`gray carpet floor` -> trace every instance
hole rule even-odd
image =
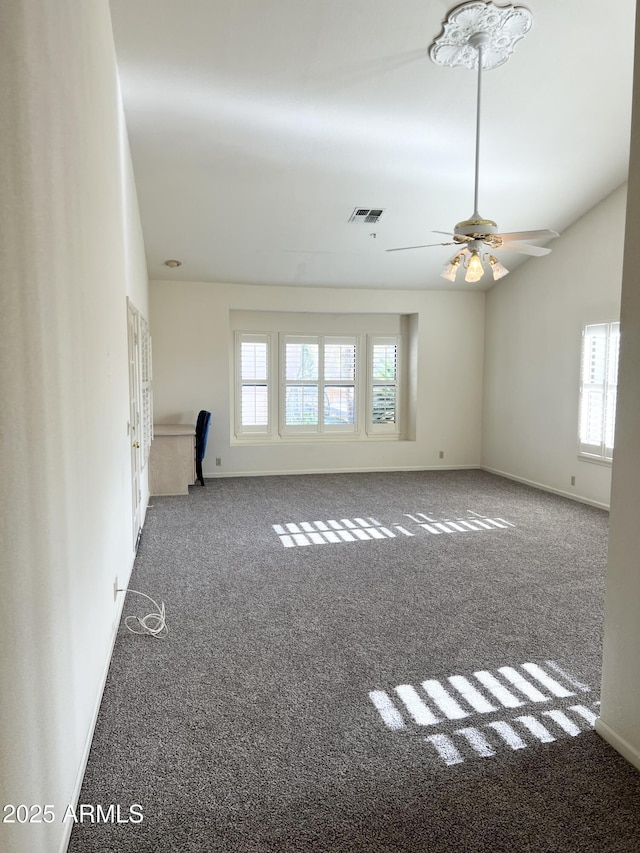
[[[165,602],[169,633],[166,640],[135,636],[120,626],[80,800],[89,804],[141,805],[142,823],[83,823],[74,827],[69,853],[150,853],[156,851],[267,853],[426,851],[430,853],[596,853],[640,850],[640,775],[593,732],[593,720],[598,711],[608,515],[604,512],[477,471],[218,479],[191,489],[189,497],[152,499],[130,586]],[[123,615],[148,614],[145,602],[129,596]]]

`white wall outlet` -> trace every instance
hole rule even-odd
[[[575,486],[575,482],[576,480],[575,476],[572,475],[571,478],[571,486]]]
[[[114,602],[117,598],[118,586],[118,580],[117,575],[114,580],[113,589]]]
[[[439,459],[444,459],[444,451],[440,450],[439,453]]]
[[[222,465],[222,462],[220,457],[216,457],[215,462],[216,466],[218,466],[218,467]]]

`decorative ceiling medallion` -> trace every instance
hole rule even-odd
[[[460,65],[473,70],[477,69],[479,52],[470,40],[473,36],[482,35],[483,47],[482,51],[483,69],[492,69],[504,64],[514,50],[516,43],[526,35],[533,23],[533,16],[529,10],[521,6],[498,6],[491,2],[480,0],[473,0],[452,9],[445,20],[442,33],[435,38],[429,50],[430,57],[437,65],[456,66]]]

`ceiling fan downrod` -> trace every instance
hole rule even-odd
[[[475,49],[478,55],[477,64],[477,88],[476,111],[476,129],[475,162],[474,201],[474,210],[472,219],[477,221],[481,219],[478,209],[479,189],[480,142],[481,103],[482,87],[483,53],[484,48],[490,40],[489,34],[485,31],[480,31],[470,36],[469,41],[469,45]]]

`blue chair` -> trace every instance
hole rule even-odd
[[[197,479],[204,488],[205,484],[202,471],[202,462],[205,456],[207,441],[211,418],[211,413],[202,409],[198,415],[196,426],[196,471]]]

